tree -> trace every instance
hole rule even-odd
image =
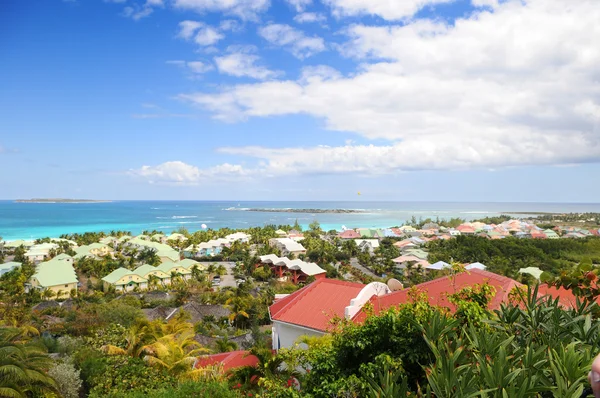
[[[25,336],[21,330],[14,328],[0,328],[0,397],[26,397],[35,394],[39,396],[48,393],[58,392],[55,381],[44,372],[53,363],[41,346],[33,343]]]
[[[63,398],[79,398],[79,392],[82,386],[82,381],[80,377],[80,371],[76,369],[72,363],[68,362],[63,362],[55,365],[48,371],[48,375],[54,379]]]
[[[238,345],[233,341],[229,340],[228,336],[226,335],[221,338],[216,340],[215,343],[216,347],[219,352],[227,352],[234,351],[238,349]]]

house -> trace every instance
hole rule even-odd
[[[93,244],[81,246],[75,249],[76,254],[75,257],[77,259],[85,257],[104,257],[113,253],[113,249],[109,246],[105,244],[101,243],[91,243]]]
[[[427,269],[431,264],[426,260],[413,255],[403,255],[391,260],[396,264],[395,268],[402,270],[407,269],[409,265],[415,268],[421,267]]]
[[[425,223],[422,228],[424,230],[439,230],[440,228],[439,224],[438,224],[434,222],[427,222],[429,223]]]
[[[232,243],[237,241],[241,243],[249,243],[250,239],[250,235],[247,234],[242,232],[235,232],[237,233],[230,234],[225,237],[225,239],[227,239],[229,243]]]
[[[448,231],[449,234],[454,237],[462,235],[460,234],[462,233],[458,230],[454,228],[450,228]]]
[[[448,269],[452,267],[451,265],[443,261],[439,261],[426,267],[427,270],[439,270]]]
[[[4,243],[4,248],[7,249],[12,250],[22,246],[26,249],[30,248],[34,245],[34,241],[16,240],[14,241],[9,241]]]
[[[173,262],[169,261],[161,264],[156,268],[169,276],[174,275],[181,276],[185,280],[191,279],[191,271],[178,262]]]
[[[191,271],[195,267],[196,267],[200,270],[205,270],[206,266],[194,260],[190,259],[185,259],[178,261],[178,263],[185,268]]]
[[[144,289],[148,288],[148,280],[132,271],[122,267],[113,271],[102,279],[105,289],[112,285],[117,291],[133,291],[135,288]]]
[[[524,286],[519,283],[509,278],[485,271],[474,269],[467,272],[463,272],[455,275],[451,278],[446,276],[431,281],[416,285],[416,289],[426,294],[431,305],[445,307],[455,311],[455,306],[448,300],[448,296],[461,290],[466,287],[486,283],[494,287],[495,292],[489,304],[489,310],[499,309],[502,303],[508,302],[510,294],[514,288]],[[373,313],[377,314],[383,310],[409,302],[411,289],[408,288],[378,297],[374,297],[369,300],[372,306]],[[356,322],[363,322],[367,317],[367,313],[362,306],[359,312],[351,319]]]
[[[531,237],[534,239],[546,239],[547,237],[545,233],[540,230],[535,229],[531,229],[530,234],[531,232]]]
[[[288,238],[274,238],[269,240],[269,246],[278,248],[283,256],[288,256],[292,254],[297,256],[301,254],[306,254],[306,249],[298,242],[292,239]]]
[[[361,235],[355,231],[351,229],[348,229],[338,234],[338,238],[346,240],[349,239],[356,239],[361,237]]]
[[[279,229],[275,231],[275,234],[279,237],[287,237],[287,232],[280,229]]]
[[[218,367],[224,373],[230,370],[248,366],[253,367],[257,367],[259,364],[259,359],[255,356],[249,353],[249,351],[234,351],[203,356],[198,358],[193,365],[193,369],[200,369],[210,367]]]
[[[24,255],[26,257],[33,263],[38,263],[45,260],[49,255],[50,251],[58,249],[58,244],[54,243],[44,243],[31,246],[28,251],[25,252]]]
[[[467,265],[465,267],[466,270],[471,270],[475,269],[482,270],[486,270],[487,268],[488,267],[479,262],[475,262]]]
[[[167,238],[164,234],[160,233],[158,233],[151,236],[151,240],[157,242],[162,243],[166,243],[167,239]]]
[[[421,249],[417,248],[410,248],[404,251],[404,255],[409,256],[413,256],[417,257],[422,260],[426,260],[428,257],[429,253]]]
[[[169,241],[175,241],[180,242],[189,240],[188,239],[188,238],[182,234],[177,233],[173,233],[167,237],[166,240]]]
[[[58,260],[51,260],[49,261],[40,263],[36,268],[36,272],[31,277],[29,281],[31,287],[41,290],[50,290],[59,298],[67,298],[72,290],[77,291],[78,283],[77,276],[72,264],[68,261]]]
[[[404,225],[398,228],[401,232],[405,234],[409,232],[416,232],[417,230],[416,228],[410,225]]]
[[[189,246],[185,249],[183,253],[185,258],[196,257],[210,257],[218,255],[222,252],[223,247],[227,247],[230,245],[230,241],[225,238],[221,238],[217,239],[214,239],[207,242],[202,242],[198,244]]]
[[[373,256],[375,249],[379,248],[379,240],[377,239],[356,239],[355,241],[358,248],[360,250],[363,252],[368,253]]]
[[[549,240],[550,239],[558,239],[560,238],[558,234],[553,230],[551,229],[547,229],[543,231],[543,232]]]
[[[150,280],[153,278],[157,278],[162,285],[170,285],[171,274],[165,272],[157,267],[148,264],[144,264],[135,269],[132,273],[137,275],[148,281],[147,287],[150,287]]]
[[[172,249],[168,250],[164,249],[165,250],[160,250],[156,252],[156,254],[162,262],[164,262],[179,261],[181,257],[179,252],[176,250]]]
[[[0,265],[0,276],[1,276],[16,269],[21,267],[22,264],[18,262],[9,262],[1,264]]]
[[[280,279],[287,279],[288,275],[294,284],[305,282],[310,277],[317,279],[326,278],[326,271],[314,263],[309,263],[298,259],[294,260],[291,260],[286,257],[278,257],[273,254],[260,256],[261,263],[269,265],[275,274]]]
[[[455,228],[460,232],[461,235],[474,235],[476,231],[474,227],[472,225],[466,224],[462,224]]]
[[[331,326],[331,320],[335,318],[342,318],[351,319],[368,300],[377,295],[381,296],[390,293],[390,289],[384,283],[374,282],[367,285],[331,279],[320,279],[277,301],[269,307],[269,312],[272,322],[272,342],[274,350],[292,347],[299,337],[304,335],[311,336],[321,336],[327,333]]]

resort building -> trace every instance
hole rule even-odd
[[[43,290],[49,290],[53,292],[57,298],[62,298],[69,297],[71,290],[77,291],[78,285],[78,281],[76,273],[71,262],[69,261],[53,259],[49,261],[38,264],[36,268],[36,272],[31,277],[29,282],[32,288]]]
[[[350,239],[357,239],[361,238],[361,235],[355,231],[351,229],[348,229],[337,235],[341,239],[347,240]]]
[[[306,249],[298,242],[292,239],[288,238],[274,238],[269,240],[269,245],[278,249],[281,251],[282,256],[288,256],[292,254],[298,256],[302,254],[306,254]]]
[[[32,263],[36,264],[43,261],[48,257],[51,250],[56,250],[59,246],[55,243],[42,243],[44,244],[39,244],[31,246],[28,251],[24,253],[24,256],[29,259]]]
[[[4,246],[2,246],[6,249],[12,250],[22,246],[26,249],[28,249],[34,245],[34,241],[19,240],[16,240],[12,241],[4,242]]]
[[[148,281],[147,287],[150,288],[151,283],[149,282],[155,277],[159,282],[160,285],[170,285],[171,275],[170,273],[166,273],[157,267],[147,264],[145,264],[132,271],[135,274],[140,276]]]
[[[184,267],[181,263],[177,262],[168,261],[163,263],[159,265],[156,269],[161,271],[167,275],[172,279],[172,275],[181,276],[185,280],[191,279],[191,272],[188,268]],[[172,282],[172,280],[169,281]]]
[[[81,246],[75,249],[76,254],[74,259],[78,259],[86,257],[104,257],[110,255],[112,255],[113,251],[111,247],[106,244],[100,243],[91,243],[93,244]]]
[[[273,254],[260,256],[261,263],[269,265],[279,280],[289,280],[295,284],[304,283],[309,277],[313,277],[316,279],[321,279],[326,277],[326,271],[314,263],[310,263],[297,259],[291,260],[286,257],[278,257]]]
[[[211,257],[217,255],[219,255],[224,247],[228,247],[230,245],[230,241],[225,238],[221,238],[217,239],[214,239],[207,242],[202,242],[198,244],[188,246],[183,252],[184,257],[188,258],[195,257]]]
[[[115,270],[103,278],[102,279],[105,289],[109,289],[109,286],[113,286],[116,291],[131,291],[136,288],[143,289],[147,289],[148,280],[132,271],[122,267]]]
[[[180,242],[187,241],[188,239],[187,237],[182,234],[177,233],[173,233],[167,237],[166,240],[169,241],[176,241]]]
[[[242,232],[235,232],[237,233],[230,234],[225,237],[230,244],[235,242],[237,241],[241,243],[249,243],[251,237],[247,234]]]

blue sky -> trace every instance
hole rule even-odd
[[[0,10],[0,179],[0,198],[57,197],[112,199],[348,200],[386,200],[598,202],[600,146],[600,8],[594,0],[272,0],[6,0]]]

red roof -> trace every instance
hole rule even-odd
[[[223,364],[223,372],[228,370],[246,366],[250,366],[254,367],[258,366],[259,361],[257,357],[253,355],[249,355],[247,351],[235,351],[210,355],[199,357],[195,364],[195,368],[201,368],[217,364]]]
[[[589,232],[596,236],[600,236],[600,231],[595,229],[590,229]]]
[[[279,300],[269,307],[270,314],[273,321],[279,321],[325,332],[329,328],[331,319],[337,316],[343,318],[345,314],[345,308],[350,305],[350,301],[356,297],[365,286],[364,284],[348,282],[327,278],[318,280],[286,297]]]
[[[540,238],[544,239],[547,238],[546,234],[541,231],[533,229],[530,232],[532,236],[532,238]]]
[[[354,239],[359,238],[362,236],[360,234],[353,230],[347,230],[345,231],[344,231],[338,235],[341,239]]]
[[[538,291],[539,295],[548,295],[555,299],[559,298],[559,303],[563,306],[568,308],[572,308],[576,306],[576,298],[572,291],[568,289],[561,287],[548,286],[547,284],[539,284]],[[600,297],[595,301],[600,305]]]
[[[474,233],[475,231],[474,227],[467,225],[462,224],[457,227],[456,226],[456,230],[460,231],[461,233],[465,232]]]
[[[468,271],[457,274],[452,279],[446,276],[431,281],[416,285],[417,290],[427,293],[431,305],[446,307],[451,310],[455,309],[454,305],[449,302],[447,296],[459,291],[464,288],[478,284],[487,283],[495,288],[496,292],[489,305],[489,309],[498,309],[501,303],[508,301],[508,295],[514,287],[521,286],[521,284],[512,279],[489,272],[477,269],[473,269]],[[404,289],[384,296],[376,297],[372,297],[370,301],[376,314],[385,309],[409,302],[409,289]],[[361,322],[365,320],[366,316],[362,308],[353,318],[354,321]]]

